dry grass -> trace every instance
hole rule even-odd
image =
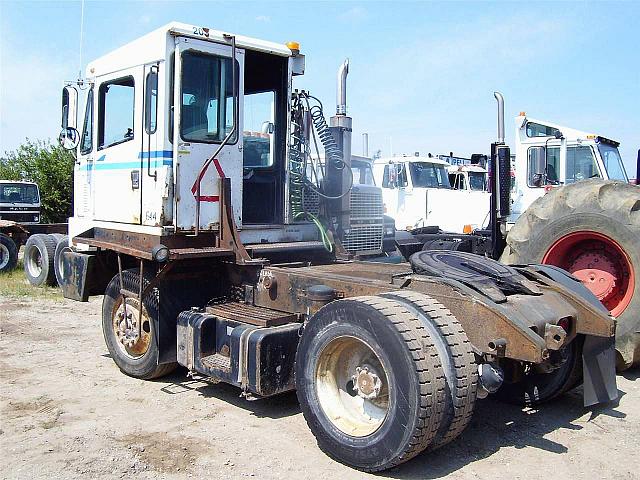
[[[39,287],[32,286],[26,278],[23,267],[22,261],[19,261],[17,268],[12,271],[4,273],[0,273],[0,298],[5,297],[23,297],[40,298],[52,300],[62,300],[63,297],[60,288],[47,286]]]

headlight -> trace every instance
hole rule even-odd
[[[154,246],[152,250],[152,257],[156,262],[163,263],[167,261],[170,253],[168,247],[161,244],[157,244],[159,245]]]
[[[385,230],[385,236],[390,236],[394,235],[395,232],[393,231],[395,230],[394,227],[386,227]]]
[[[39,222],[39,217],[38,215],[34,215],[33,220],[35,222]]]

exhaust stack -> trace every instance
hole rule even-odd
[[[498,136],[497,143],[501,144],[505,144],[505,138],[504,115],[504,100],[503,95],[499,92],[494,92],[494,97],[496,98],[498,105]]]
[[[334,162],[327,162],[326,169],[326,179],[329,191],[331,195],[338,198],[329,201],[330,206],[329,210],[334,221],[335,230],[340,240],[343,241],[350,229],[350,196],[349,192],[352,186],[351,164],[352,118],[347,116],[346,93],[346,82],[349,69],[349,61],[347,58],[340,66],[337,73],[337,88],[336,101],[337,105],[336,114],[330,118],[330,130],[338,147],[342,152],[342,165]]]
[[[349,59],[347,58],[338,69],[337,78],[337,93],[336,102],[337,104],[336,115],[346,115],[346,81],[349,70]]]
[[[368,133],[364,133],[362,134],[363,144],[363,155],[364,157],[368,157],[369,156],[368,141]]]

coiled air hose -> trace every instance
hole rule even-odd
[[[330,164],[335,170],[343,170],[346,165],[343,158],[343,152],[338,146],[326,122],[321,101],[303,91],[293,93],[292,102],[291,121],[292,123],[289,156],[290,205],[293,221],[310,221],[315,224],[319,231],[321,239],[326,250],[333,251],[333,247],[328,231],[319,217],[305,210],[305,191],[310,191],[327,200],[339,200],[349,193],[351,186],[338,196],[330,196],[322,189],[320,178],[325,178],[325,167],[319,159],[318,137],[324,149],[326,166]],[[306,139],[304,128],[304,118],[306,110],[310,115],[313,126],[311,133],[317,156],[316,165],[311,158],[311,148]],[[354,180],[351,176],[351,185]],[[309,173],[314,178],[309,178]],[[310,100],[316,103],[311,104]]]

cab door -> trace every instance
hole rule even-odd
[[[92,218],[93,212],[92,190],[94,158],[95,152],[95,89],[92,83],[86,93],[84,114],[81,133],[74,168],[74,216]]]
[[[143,133],[142,122],[143,101],[142,90],[144,67],[140,66],[96,78],[97,134],[96,148],[92,168],[92,183],[94,194],[94,219],[99,220],[141,225],[141,191],[143,178],[141,149]]]
[[[231,200],[236,223],[240,226],[242,221],[243,138],[242,121],[244,53],[243,49],[236,49],[235,86],[232,65],[232,46],[182,37],[176,37],[175,71],[173,144],[175,163],[175,223],[178,230],[195,231],[197,203],[196,199],[198,183],[200,183],[200,193],[199,230],[217,230],[220,220],[220,178],[229,178],[231,183]],[[203,171],[203,165],[215,154],[213,161]],[[237,101],[233,101],[235,91]]]

